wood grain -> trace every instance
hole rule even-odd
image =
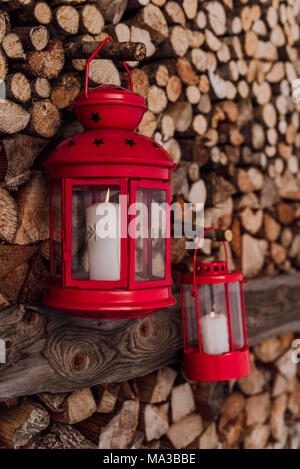
[[[7,364],[0,365],[0,400],[43,392],[65,392],[102,383],[122,381],[149,373],[165,365],[179,362],[182,357],[182,332],[179,302],[176,306],[158,312],[147,318],[124,320],[92,320],[71,318],[59,311],[39,306],[12,306],[0,309],[0,338],[7,342]],[[249,344],[253,345],[269,337],[283,333],[300,330],[300,273],[290,275],[285,275],[252,280],[245,286],[247,325]]]

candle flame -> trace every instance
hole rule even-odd
[[[212,306],[212,309],[210,313],[210,318],[212,318],[212,319],[216,317],[215,310],[216,306],[214,303]]]
[[[109,202],[110,192],[110,188],[108,188],[105,200],[105,203],[108,203]]]

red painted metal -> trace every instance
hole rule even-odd
[[[164,280],[144,282],[134,282],[134,270],[135,242],[128,235],[128,224],[134,217],[128,214],[128,204],[135,200],[137,187],[166,190],[168,208],[170,208],[170,181],[172,168],[176,166],[171,160],[167,152],[156,142],[135,132],[147,108],[144,98],[132,92],[132,82],[129,68],[124,64],[129,74],[131,91],[116,85],[102,85],[92,90],[87,89],[89,63],[101,48],[100,46],[87,63],[85,92],[75,99],[73,107],[75,113],[86,131],[65,140],[54,150],[44,165],[51,185],[60,184],[62,189],[62,234],[62,265],[61,280],[51,276],[48,293],[44,300],[45,304],[63,310],[73,316],[101,318],[125,318],[151,315],[155,310],[175,304],[175,299],[171,296],[170,248],[170,210],[168,210],[167,220],[168,234],[166,240],[166,275]],[[121,197],[127,197],[127,203],[121,202],[121,229],[126,235],[121,237],[120,281],[98,281],[72,279],[72,187],[75,185],[87,186],[91,185],[120,186]],[[54,256],[53,243],[51,243],[51,265],[53,266]],[[50,219],[53,220],[53,208],[51,204],[50,209]],[[97,195],[97,190],[88,200],[92,201]]]
[[[227,274],[222,273],[209,275],[205,275],[205,283],[208,284],[226,283],[237,282],[243,282],[243,274],[240,272],[232,272]],[[189,284],[193,284],[193,277],[190,272],[181,274],[181,279],[184,283]],[[198,284],[198,280],[204,278],[204,275],[202,275],[197,272],[196,278]],[[214,265],[219,263],[209,263],[207,264],[203,263],[199,264],[199,266],[204,266],[208,265],[209,266]],[[218,270],[221,272],[221,269]]]
[[[89,65],[90,63],[93,59],[104,46],[108,41],[113,41],[111,37],[107,37],[94,52],[89,58],[86,63],[85,82],[85,97],[88,101],[88,89],[89,71]],[[133,92],[133,86],[132,75],[125,62],[123,62],[123,64],[129,76],[131,92]]]
[[[197,381],[223,381],[240,378],[249,375],[251,372],[251,368],[249,356],[249,348],[246,346],[241,349],[219,355],[211,355],[203,353],[187,352],[184,353],[184,368],[185,374],[189,379]]]
[[[130,259],[129,260],[129,285],[130,289],[152,288],[153,287],[171,285],[171,246],[170,223],[170,207],[171,201],[170,188],[170,184],[164,182],[139,180],[139,181],[130,181],[130,200],[132,209],[130,215],[131,234],[129,242]],[[166,191],[166,198],[168,207],[167,220],[167,237],[165,238],[166,246],[166,252],[165,267],[166,271],[165,278],[161,280],[138,282],[135,281],[135,225],[133,222],[136,215],[135,207],[136,199],[136,192],[138,188],[159,189]]]
[[[249,350],[247,343],[243,287],[244,280],[241,272],[228,273],[228,261],[227,250],[225,250],[226,262],[197,263],[196,257],[200,241],[207,231],[214,227],[210,227],[203,231],[196,244],[196,249],[194,255],[194,266],[193,273],[186,273],[181,275],[181,302],[184,337],[184,366],[186,377],[192,380],[207,381],[220,381],[240,378],[251,373],[250,357]],[[200,324],[200,318],[199,295],[198,287],[205,285],[213,285],[215,284],[224,284],[224,302],[227,312],[227,322],[230,351],[225,353],[214,355],[203,352]],[[230,283],[236,283],[238,282],[240,286],[240,295],[238,299],[241,306],[244,341],[244,346],[240,347],[234,342],[233,333],[232,315],[230,301],[229,289]],[[197,348],[189,346],[189,342],[186,311],[185,296],[183,292],[184,285],[190,289],[191,298],[190,301],[195,301],[193,310],[188,313],[194,315],[197,325],[198,344]]]
[[[226,304],[227,318],[228,331],[230,347],[230,350],[232,353],[234,348],[232,331],[231,314],[230,306],[229,291],[229,283],[227,283],[226,282],[225,287]]]
[[[80,317],[104,319],[118,319],[136,317],[141,317],[151,315],[155,310],[174,305],[176,301],[172,296],[170,287],[165,287],[137,290],[122,289],[102,290],[87,290],[72,288],[66,288],[60,287],[50,284],[48,288],[48,294],[44,299],[44,303],[49,306],[63,310],[70,315]]]
[[[126,200],[121,199],[121,233],[126,235],[128,230],[127,221],[127,192],[128,182],[126,178],[114,179],[65,179],[66,231],[66,243],[65,252],[72,252],[72,189],[74,185],[83,185],[87,186],[100,184],[114,188],[114,186],[120,187],[120,195],[126,197]],[[67,256],[65,263],[66,273],[64,286],[71,287],[77,287],[83,289],[101,289],[126,288],[128,284],[127,240],[127,237],[121,237],[121,265],[120,280],[116,281],[104,281],[82,280],[76,280],[72,278],[72,256]]]

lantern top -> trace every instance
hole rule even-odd
[[[83,127],[87,130],[103,128],[133,130],[137,128],[147,108],[144,98],[133,92],[133,85],[132,76],[126,62],[122,62],[128,74],[130,83],[130,91],[120,86],[110,84],[102,85],[91,90],[88,89],[89,71],[89,65],[91,61],[105,45],[107,42],[112,41],[112,37],[107,37],[99,46],[88,59],[86,64],[84,93],[76,97],[73,106],[76,115]]]
[[[81,94],[74,99],[73,109],[82,126],[87,130],[105,128],[114,128],[131,130],[135,130],[138,126],[147,108],[145,99],[141,96],[120,86],[109,84],[96,87],[86,93]]]
[[[94,52],[87,61],[86,68],[84,93],[74,99],[73,110],[86,131],[65,140],[53,151],[45,164],[50,180],[61,178],[112,177],[148,178],[155,179],[170,180],[171,170],[176,164],[172,162],[168,154],[159,144],[147,137],[140,135],[134,131],[138,126],[147,108],[145,99],[133,91],[132,76],[125,62],[123,64],[129,76],[130,90],[111,84],[102,85],[90,90],[88,89],[89,63],[106,43],[113,40],[108,36]]]
[[[163,178],[168,179],[170,170],[177,165],[170,158],[168,154],[159,144],[148,137],[139,134],[132,131],[120,129],[94,129],[73,136],[60,143],[52,152],[49,158],[44,164],[47,170],[50,179],[55,179],[59,177],[98,177],[99,175],[109,177],[124,177],[128,176],[133,177],[143,177],[162,178],[161,173],[157,174],[153,172],[153,168],[161,168],[167,170],[167,176]],[[139,169],[137,173],[137,164]]]
[[[196,268],[197,275],[199,275],[210,276],[227,274],[228,272],[228,267],[227,262],[213,262],[209,263],[197,263]]]

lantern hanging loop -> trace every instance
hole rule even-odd
[[[88,99],[88,89],[89,69],[89,65],[90,63],[98,53],[104,46],[108,41],[113,41],[112,37],[107,37],[98,47],[93,53],[87,60],[86,64],[85,79],[85,98]],[[124,67],[129,75],[130,85],[131,92],[133,92],[133,85],[132,76],[130,71],[126,63],[122,62]]]
[[[196,297],[196,264],[197,252],[199,248],[200,242],[207,232],[211,230],[215,230],[217,229],[213,226],[211,226],[209,227],[204,229],[198,238],[195,249],[193,260],[193,286],[195,295]],[[228,265],[228,255],[227,246],[225,241],[223,241],[223,243],[225,255],[226,264]]]

